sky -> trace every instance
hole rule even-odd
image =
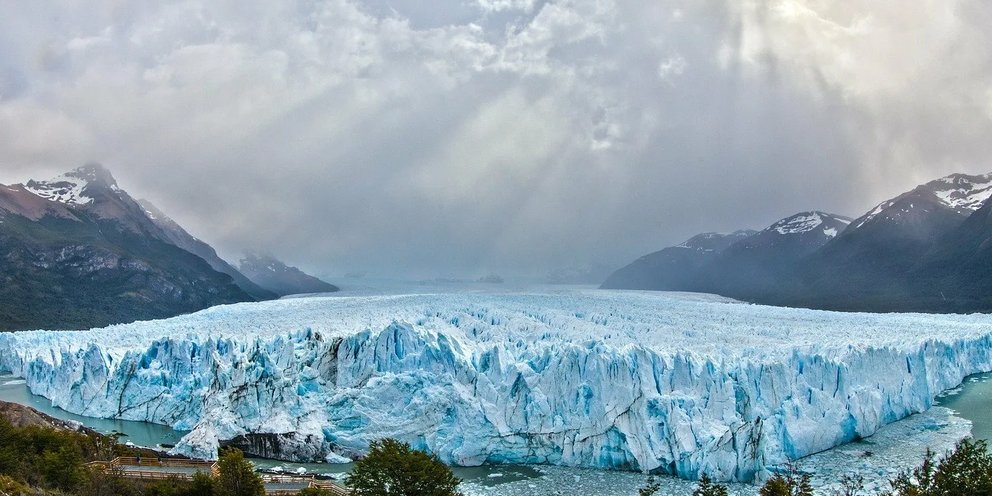
[[[947,173],[992,171],[992,4],[986,0],[735,0],[653,1],[571,0],[344,0],[310,1],[212,0],[166,1],[71,0],[6,3],[0,21],[0,184],[48,177],[91,161],[104,164],[132,196],[147,198],[230,260],[249,250],[262,250],[331,279],[349,271],[398,277],[542,276],[551,269],[594,263],[616,266],[700,232],[762,227],[798,211],[818,209],[857,217],[880,201]]]

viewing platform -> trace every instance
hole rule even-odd
[[[184,480],[192,480],[195,474],[202,473],[215,477],[219,476],[218,462],[210,461],[147,457],[118,457],[110,461],[97,461],[89,463],[88,466],[117,474],[128,479],[149,481],[173,479]],[[331,481],[319,480],[313,475],[305,476],[260,474],[267,494],[275,496],[292,496],[307,488],[318,488],[329,492],[335,496],[347,496],[351,494],[349,490]]]

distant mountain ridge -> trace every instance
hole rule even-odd
[[[239,270],[249,279],[261,287],[282,296],[298,294],[336,292],[340,288],[305,273],[298,268],[289,266],[269,254],[248,253],[239,263]]]
[[[163,214],[155,215],[121,188],[108,170],[97,164],[88,164],[46,181],[32,180],[25,183],[0,187],[0,330],[46,329],[83,329],[137,320],[167,317],[220,304],[274,297],[238,274],[223,273],[210,266],[224,264],[209,245],[192,237]]]
[[[719,257],[721,253],[735,243],[752,236],[758,232],[751,230],[740,230],[728,234],[714,233],[705,233],[694,236],[682,243],[644,256],[627,266],[611,274],[601,286],[606,289],[631,289],[693,291],[705,291],[708,287],[703,276],[705,268]]]
[[[220,258],[213,247],[191,235],[177,223],[159,210],[151,202],[142,199],[138,201],[150,219],[165,233],[167,241],[202,258],[209,263],[214,270],[229,275],[235,284],[254,298],[260,300],[273,299],[279,297],[276,293],[263,288],[253,282],[227,262]]]
[[[615,272],[601,287],[620,289],[661,289],[711,292],[760,303],[842,310],[877,311],[992,311],[992,284],[986,283],[992,275],[992,222],[988,222],[992,207],[985,205],[992,196],[992,174],[974,175],[954,174],[929,182],[881,203],[855,220],[823,212],[804,212],[782,219],[763,230],[740,239],[693,267],[688,278],[682,261],[651,267],[644,263],[646,256]],[[676,246],[646,257],[672,251]]]

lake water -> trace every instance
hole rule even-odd
[[[960,416],[972,421],[972,434],[974,438],[992,443],[992,373],[974,375],[967,378],[962,385],[938,396],[937,404],[955,411]]]
[[[174,430],[167,426],[145,422],[94,418],[76,415],[52,406],[50,401],[46,398],[32,394],[24,382],[9,375],[0,375],[0,400],[29,406],[41,412],[60,419],[76,421],[99,432],[108,434],[121,433],[121,442],[131,442],[137,445],[152,448],[162,445],[174,445],[187,433]]]

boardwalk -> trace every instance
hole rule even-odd
[[[196,473],[203,473],[218,476],[217,462],[180,459],[118,457],[113,460],[92,462],[88,465],[110,472],[110,470],[126,478],[138,480],[164,480],[168,479],[191,480]],[[317,480],[314,476],[299,476],[262,474],[261,477],[267,494],[274,496],[289,496],[294,495],[307,488],[318,488],[329,492],[335,496],[350,496],[350,491],[343,487],[330,481]]]
[[[113,471],[127,478],[141,480],[159,480],[173,478],[185,480],[191,480],[196,473],[202,472],[214,476],[218,474],[217,462],[181,459],[138,457],[118,457],[113,460],[90,462],[90,466],[101,468],[107,471]]]

